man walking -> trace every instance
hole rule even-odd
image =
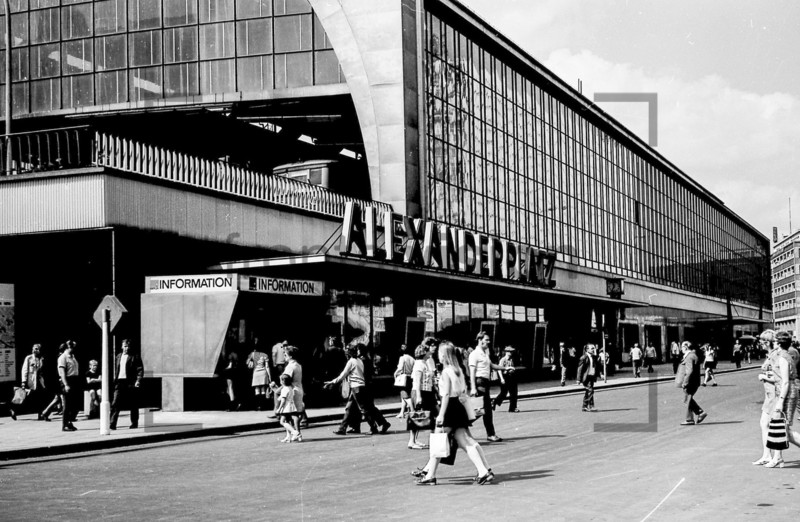
[[[582,412],[593,412],[597,411],[594,405],[594,386],[597,378],[598,370],[598,363],[596,346],[592,344],[587,344],[584,348],[584,353],[580,359],[577,372],[579,382],[583,385],[585,392],[582,407]]]
[[[143,362],[138,354],[133,353],[130,340],[126,339],[122,341],[122,352],[116,356],[114,387],[113,399],[111,409],[110,429],[116,430],[119,414],[123,406],[131,412],[131,422],[130,429],[138,428],[139,411],[138,406],[138,393],[143,376]]]
[[[496,435],[493,423],[492,404],[490,393],[490,380],[491,370],[496,370],[500,372],[512,372],[515,368],[501,366],[492,362],[489,355],[490,337],[484,330],[477,335],[477,347],[469,356],[468,361],[470,373],[471,396],[481,396],[483,400],[483,407],[484,411],[483,420],[487,435],[487,440],[491,442],[499,442],[503,439]]]
[[[565,386],[566,378],[569,365],[569,353],[565,346],[565,342],[559,342],[559,361],[561,372],[561,386]]]
[[[631,358],[634,376],[636,378],[640,377],[640,372],[642,364],[643,356],[643,352],[638,343],[634,343],[633,347],[631,348],[630,355]]]
[[[687,406],[686,415],[685,419],[680,425],[694,425],[702,422],[708,416],[699,405],[694,401],[694,396],[700,385],[701,377],[701,372],[698,357],[690,342],[684,341],[681,346],[684,356],[676,378],[676,385],[682,389],[684,393],[684,402]]]

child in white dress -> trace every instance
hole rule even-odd
[[[279,441],[286,443],[295,442],[302,442],[302,437],[299,428],[299,415],[303,408],[298,406],[297,401],[299,398],[296,388],[292,386],[292,378],[289,374],[284,374],[279,377],[282,385],[278,390],[277,385],[274,390],[277,398],[278,404],[276,412],[279,417],[281,425],[286,429],[286,436]]]

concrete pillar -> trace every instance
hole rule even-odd
[[[181,376],[177,377],[161,377],[162,387],[162,411],[169,412],[180,412],[184,411],[184,377]]]

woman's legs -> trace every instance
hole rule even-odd
[[[459,447],[465,451],[475,467],[479,476],[485,476],[488,472],[488,463],[487,463],[482,449],[466,428],[460,428],[455,430],[454,435],[456,441]]]
[[[760,424],[762,440],[762,448],[763,450],[762,455],[759,460],[755,461],[756,463],[770,460],[772,456],[770,450],[766,446],[768,430],[768,426],[770,417],[767,413],[762,412],[759,425]]]

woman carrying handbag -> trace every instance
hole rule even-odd
[[[769,425],[769,431],[766,444],[768,449],[770,445],[770,438],[783,439],[783,434],[779,431],[784,431],[789,442],[800,447],[800,434],[792,430],[792,426],[797,406],[798,397],[797,380],[797,370],[787,350],[791,345],[791,334],[785,331],[780,331],[775,334],[776,347],[773,362],[774,379],[777,397]],[[782,453],[789,445],[785,443],[774,445],[771,461],[762,464],[767,468],[782,468],[784,464]]]
[[[394,387],[399,389],[401,400],[401,408],[397,418],[402,418],[411,411],[410,402],[410,397],[412,386],[412,381],[411,377],[412,371],[415,361],[415,359],[409,355],[407,346],[404,343],[400,348],[401,354],[396,371],[394,373],[395,382]]]

